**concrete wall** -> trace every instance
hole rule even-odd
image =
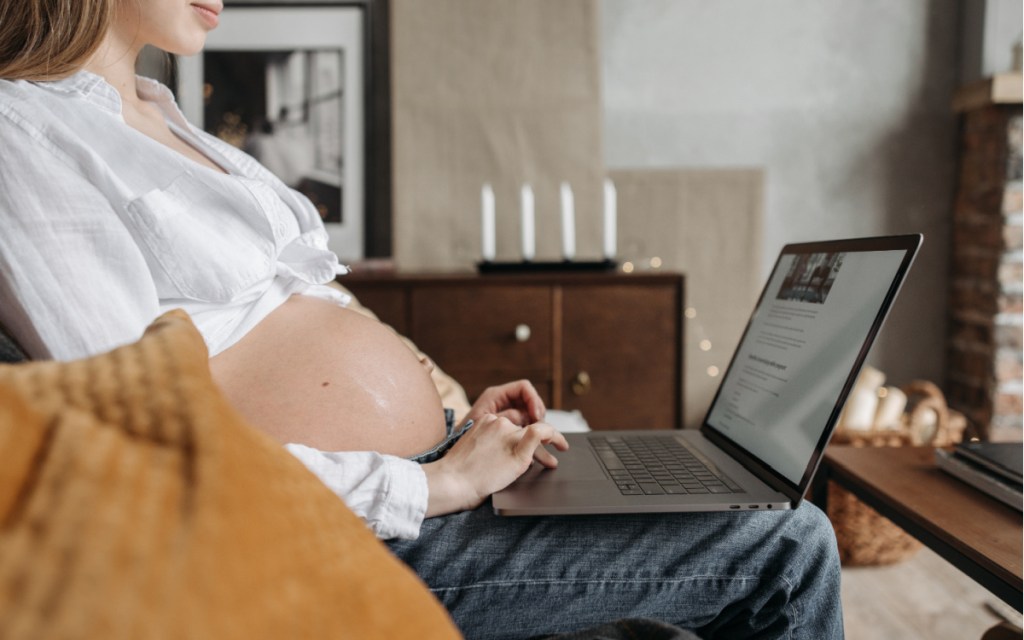
[[[949,232],[955,170],[956,119],[949,106],[957,82],[958,54],[957,3],[952,0],[895,3],[882,0],[809,2],[798,0],[708,2],[704,0],[601,0],[601,22],[605,160],[610,169],[686,167],[695,168],[761,167],[764,172],[764,212],[760,280],[781,246],[788,241],[922,231],[926,238],[921,255],[870,361],[898,384],[917,378],[941,380],[946,309]],[[682,224],[687,233],[702,234],[702,228]],[[724,335],[721,345],[734,345],[734,337]],[[727,361],[729,352],[712,354]]]

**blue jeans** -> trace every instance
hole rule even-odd
[[[519,517],[495,516],[489,502],[475,510],[425,520],[417,541],[390,540],[389,547],[423,579],[448,610],[467,638],[519,638],[579,629],[626,617],[654,618],[696,631],[703,638],[843,638],[840,592],[840,568],[833,529],[822,511],[807,502],[794,511],[729,513]]]
[[[473,425],[473,420],[468,420],[457,428],[454,421],[455,417],[454,409],[444,408],[444,412],[446,424],[446,436],[437,444],[424,452],[408,457],[408,459],[419,464],[426,464],[438,460],[444,456]]]

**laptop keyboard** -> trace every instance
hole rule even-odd
[[[673,435],[620,436],[592,436],[590,442],[601,462],[623,495],[706,494],[742,493],[742,489],[699,452],[684,444]]]

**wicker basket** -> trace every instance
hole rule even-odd
[[[833,483],[828,484],[828,515],[835,530],[841,560],[844,566],[875,566],[895,563],[911,557],[923,545],[896,525],[847,491]],[[933,383],[918,380],[902,388],[907,395],[909,411],[905,413],[898,429],[846,430],[840,427],[831,439],[834,444],[857,446],[944,446],[961,441],[967,422],[963,415],[947,407],[943,394]]]

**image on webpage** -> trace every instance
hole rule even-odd
[[[824,304],[842,264],[844,253],[817,253],[797,255],[790,268],[777,295],[777,299],[817,303]]]

